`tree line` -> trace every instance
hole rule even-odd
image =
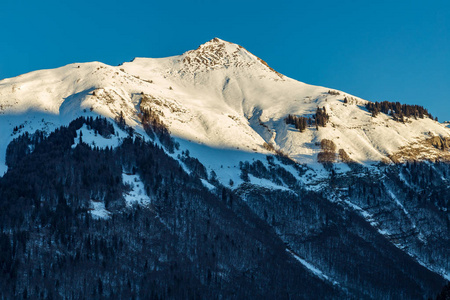
[[[367,102],[366,107],[373,117],[375,117],[381,112],[392,116],[395,121],[404,122],[406,116],[407,118],[414,117],[415,119],[419,118],[423,119],[426,116],[433,120],[433,116],[428,112],[428,110],[421,106],[417,105],[413,105],[403,104],[396,102],[383,101],[381,102]]]

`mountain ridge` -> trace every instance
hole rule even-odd
[[[314,145],[325,139],[332,140],[339,149],[343,149],[353,161],[363,162],[391,161],[392,157],[399,156],[404,148],[414,144],[426,148],[430,154],[421,158],[435,160],[445,157],[424,142],[433,136],[450,137],[450,129],[432,120],[408,118],[405,123],[393,122],[392,117],[382,114],[373,118],[364,106],[367,101],[344,92],[308,85],[279,74],[257,57],[238,45],[215,38],[202,45],[179,56],[158,59],[138,58],[115,68],[98,62],[78,64],[71,64],[57,69],[37,71],[0,81],[1,113],[17,113],[33,110],[59,115],[74,113],[80,115],[88,109],[113,119],[124,108],[127,122],[136,127],[140,123],[136,117],[139,94],[146,94],[159,101],[159,105],[153,104],[153,108],[165,114],[162,118],[174,136],[214,146],[244,149],[257,149],[257,152],[266,153],[262,145],[266,143],[299,161],[310,163],[317,161],[318,147]],[[317,107],[325,107],[329,116],[329,124],[317,131],[311,124],[304,133],[296,133],[284,120],[290,114],[299,116],[314,117]],[[109,100],[93,95],[92,91],[102,89],[107,92]],[[67,111],[67,99],[72,100],[71,111]],[[166,110],[177,105],[179,112]],[[217,126],[217,119],[226,126]]]
[[[210,224],[219,230],[231,218],[248,231],[263,229],[270,251],[281,250],[283,263],[302,268],[318,287],[323,280],[326,287],[343,295],[366,298],[404,295],[400,287],[410,287],[408,298],[417,298],[449,278],[448,218],[449,164],[450,129],[436,121],[423,108],[392,103],[377,104],[337,90],[307,84],[279,74],[258,58],[238,45],[214,38],[197,49],[167,58],[138,58],[116,67],[97,62],[72,64],[55,69],[37,71],[0,81],[0,187],[6,198],[16,195],[6,187],[19,180],[23,186],[33,179],[31,196],[17,187],[19,201],[31,202],[30,211],[52,202],[59,209],[70,201],[80,223],[91,217],[99,222],[127,219],[126,214],[149,213],[153,221],[188,244],[191,239],[186,239],[194,221],[199,239],[219,239],[208,234]],[[185,181],[202,195],[193,202],[181,200]],[[203,284],[212,278],[211,271],[217,280],[226,273],[206,268],[198,280]],[[209,211],[202,219],[207,226],[196,222],[196,208]],[[251,280],[259,272],[253,269],[250,277],[245,269],[233,275]],[[43,177],[33,178],[32,164],[37,162]],[[392,285],[396,292],[382,290],[400,275],[403,281]],[[59,183],[45,167],[46,163],[60,174]],[[57,153],[60,164],[56,164],[44,149]],[[187,216],[183,210],[187,203],[196,202]],[[215,222],[210,216],[217,213],[228,217]],[[344,249],[347,260],[336,254],[335,249]],[[177,204],[173,207],[173,193],[178,193]],[[167,171],[157,158],[171,166]],[[210,255],[212,260],[219,259],[214,250]],[[100,187],[89,184],[94,178]],[[84,156],[92,160],[91,164],[83,160]],[[74,177],[70,170],[76,170],[78,175]],[[255,254],[261,247],[252,247]],[[21,176],[19,169],[28,173]],[[8,221],[9,215],[0,215]]]

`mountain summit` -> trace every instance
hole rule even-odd
[[[260,67],[261,64],[277,74],[281,77],[283,76],[268,66],[266,62],[257,57],[246,50],[242,46],[225,41],[218,38],[214,38],[206,43],[201,45],[195,50],[189,51],[182,55],[182,61],[186,66],[188,68],[193,67],[194,71],[205,70],[212,70],[220,68],[238,67],[241,68],[249,68],[256,65]]]
[[[331,140],[348,159],[361,163],[385,161],[424,160],[448,160],[448,154],[436,146],[436,138],[445,142],[450,136],[450,129],[422,114],[422,118],[410,113],[406,116],[401,107],[389,112],[395,112],[396,116],[405,115],[401,121],[387,112],[375,115],[366,108],[370,102],[343,92],[302,83],[282,75],[270,68],[265,62],[238,45],[215,38],[195,49],[178,56],[157,59],[139,58],[115,68],[98,62],[68,65],[57,69],[37,71],[17,77],[0,81],[1,113],[5,115],[3,119],[23,114],[25,119],[34,118],[36,112],[50,115],[52,121],[46,123],[55,125],[63,124],[87,110],[113,118],[122,111],[130,126],[139,126],[138,113],[143,94],[150,99],[145,105],[159,113],[162,120],[176,137],[216,147],[266,153],[267,144],[272,149],[283,152],[299,162],[311,163],[317,161],[321,140]],[[14,138],[10,134],[14,127],[23,125],[23,118],[14,118],[4,124],[3,137],[7,142]],[[285,121],[289,115],[304,119],[307,124],[301,132]],[[327,121],[319,126],[315,125],[319,107]],[[26,120],[32,129],[42,127],[31,120]],[[6,142],[0,154],[4,157]]]
[[[194,50],[166,58],[138,58],[116,67],[97,62],[72,64],[55,69],[37,71],[0,81],[0,270],[0,298],[51,298],[55,295],[73,297],[168,298],[268,298],[413,299],[433,297],[450,277],[449,220],[450,128],[438,122],[424,107],[393,102],[372,102],[338,90],[306,84],[280,74],[241,46],[215,38]]]

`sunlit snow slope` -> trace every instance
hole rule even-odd
[[[268,143],[300,162],[311,163],[316,162],[320,140],[327,139],[333,140],[338,149],[344,149],[352,160],[363,163],[378,162],[407,147],[428,147],[424,141],[432,136],[450,137],[450,129],[431,119],[408,119],[406,123],[395,122],[389,115],[381,114],[374,118],[364,107],[367,101],[342,92],[334,91],[330,94],[330,89],[306,84],[284,76],[272,69],[263,61],[240,46],[216,38],[183,55],[159,59],[137,58],[131,62],[115,67],[96,62],[72,64],[56,69],[38,71],[0,81],[0,175],[6,170],[5,157],[7,144],[20,132],[41,129],[48,130],[67,123],[79,115],[98,114],[112,118],[123,112],[129,125],[139,127],[139,107],[144,96],[151,100],[146,106],[160,113],[161,118],[175,137],[215,148],[237,149],[241,151],[267,153],[262,144]],[[301,133],[292,126],[285,123],[286,115],[309,116],[315,113],[317,107],[325,107],[330,117],[326,127],[311,126]],[[421,159],[436,159],[441,154],[430,146]],[[347,96],[348,103],[343,102]]]

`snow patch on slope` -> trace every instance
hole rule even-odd
[[[94,219],[109,219],[111,213],[105,208],[105,204],[103,202],[99,202],[91,200],[90,202],[91,208],[89,211],[89,212]]]
[[[80,142],[81,137],[82,142],[92,147],[97,147],[101,149],[106,149],[107,147],[112,148],[117,148],[120,144],[122,139],[126,136],[123,132],[116,130],[117,135],[106,138],[97,133],[93,130],[88,128],[85,123],[77,132],[77,136],[74,140],[74,144],[72,146],[74,149]]]
[[[200,179],[203,185],[211,191],[213,191],[213,190],[217,188],[206,180],[204,179]]]
[[[338,285],[339,283],[331,279],[320,270],[305,260],[300,257],[295,253],[292,251],[288,249],[285,250],[291,255],[299,262],[310,271],[315,275],[321,279],[327,281],[331,282],[334,285]]]
[[[130,207],[136,204],[146,206],[150,204],[151,200],[145,191],[144,184],[138,174],[129,174],[123,173],[122,176],[124,184],[130,186],[131,190],[125,193],[124,194],[125,201],[127,206]]]
[[[262,178],[258,178],[250,174],[249,175],[250,182],[253,186],[254,185],[274,190],[291,191],[289,188],[282,186],[278,185],[267,179]]]

